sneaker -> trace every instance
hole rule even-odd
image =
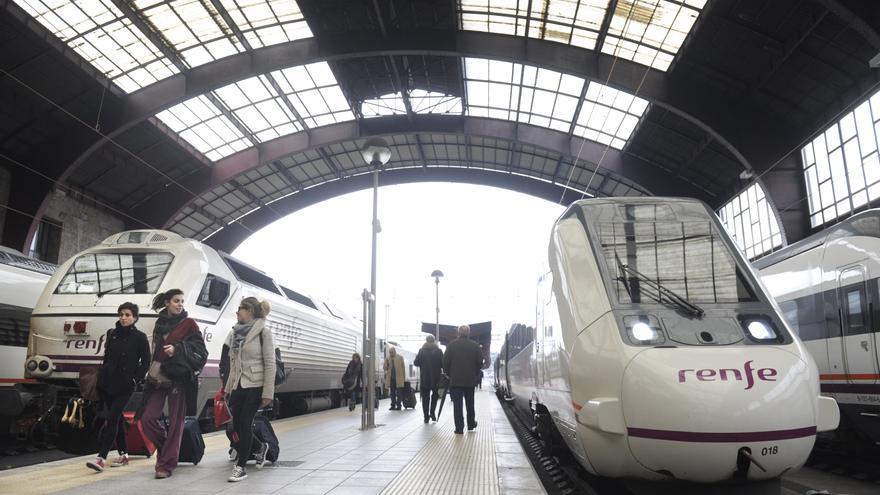
[[[122,454],[124,455],[119,456],[116,458],[114,460],[110,465],[112,467],[120,467],[127,466],[129,463],[129,459],[127,454]]]
[[[243,480],[247,478],[247,474],[244,468],[236,465],[233,469],[232,473],[228,479],[229,482],[238,482]]]
[[[253,457],[255,457],[256,467],[258,469],[262,469],[265,464],[269,446],[267,442],[263,442],[258,453]]]
[[[228,452],[228,460],[229,462],[233,462],[237,461],[238,457],[238,453],[236,449],[234,448],[230,448]]]
[[[160,471],[156,471],[155,476],[156,479],[165,479],[171,477],[171,473],[166,471],[164,471],[158,470]]]
[[[99,473],[104,471],[105,467],[105,461],[102,457],[97,457],[94,461],[90,461],[86,463],[87,467],[92,469]]]

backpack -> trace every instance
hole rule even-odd
[[[285,382],[287,378],[287,372],[283,361],[281,355],[280,348],[276,347],[275,350],[275,360],[276,364],[275,381],[275,385],[277,386]]]

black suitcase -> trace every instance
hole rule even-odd
[[[401,400],[402,404],[405,409],[414,409],[416,405],[416,400],[414,392],[409,382],[405,382],[402,390],[401,391]]]
[[[180,462],[190,463],[197,465],[201,460],[205,451],[205,445],[197,418],[193,416],[187,416],[185,420],[178,460]]]
[[[279,457],[280,451],[279,441],[269,420],[266,416],[259,415],[254,418],[253,430],[254,436],[254,446],[255,450],[261,444],[267,443],[269,446],[265,460],[275,463]]]

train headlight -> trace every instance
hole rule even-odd
[[[37,361],[32,359],[27,362],[26,366],[27,370],[32,372],[36,370],[37,368]]]
[[[780,336],[772,322],[767,318],[763,316],[748,316],[740,318],[741,323],[748,337],[753,341],[763,343],[780,341]]]
[[[638,345],[655,345],[665,343],[665,337],[659,321],[656,317],[648,315],[641,315],[637,316],[624,316],[623,320],[627,335],[631,342]]]
[[[39,366],[40,371],[47,371],[49,368],[49,362],[46,360],[41,360],[39,363],[38,368]]]

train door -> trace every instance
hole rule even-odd
[[[842,330],[841,341],[843,356],[843,362],[848,382],[852,382],[857,378],[860,384],[875,383],[877,371],[875,357],[876,350],[869,307],[872,307],[866,285],[865,269],[861,264],[840,269],[838,280],[838,294],[840,306],[840,317]]]

